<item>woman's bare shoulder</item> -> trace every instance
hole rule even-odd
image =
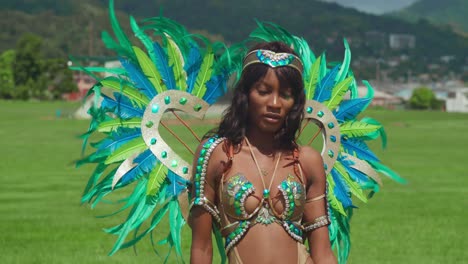
[[[322,163],[322,157],[319,151],[309,146],[300,146],[299,149],[299,159],[301,163],[304,162],[308,163],[313,162],[318,162]]]
[[[317,178],[324,178],[325,176],[323,160],[320,152],[313,148],[309,146],[301,146],[299,149],[299,161],[304,171],[305,175],[309,182],[313,182],[317,180]]]

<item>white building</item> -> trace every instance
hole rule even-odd
[[[416,38],[414,35],[408,34],[390,34],[389,37],[389,44],[390,48],[395,49],[404,49],[411,48],[409,49],[415,48],[416,44]]]
[[[446,111],[449,112],[468,112],[468,88],[460,88],[456,89],[453,89],[448,92],[446,102]]]

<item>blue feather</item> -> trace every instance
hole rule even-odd
[[[170,184],[167,185],[166,189],[166,193],[170,195],[171,196],[178,196],[182,191],[186,190],[189,183],[187,180],[179,176],[170,170],[167,176],[168,181],[169,179]]]
[[[346,159],[341,156],[339,156],[338,160],[346,169],[352,180],[356,182],[361,186],[369,180],[368,176],[360,171],[351,166],[355,164],[353,161],[349,160]]]
[[[139,178],[145,174],[149,173],[156,165],[157,160],[153,153],[148,149],[139,155],[134,159],[134,163],[138,164],[128,172],[121,178],[120,183],[124,185],[129,183]]]
[[[187,93],[191,93],[194,87],[198,73],[199,72],[202,61],[202,60],[199,49],[197,47],[193,46],[192,46],[189,52],[188,58],[186,64],[184,65],[184,69],[187,73]]]
[[[313,99],[319,102],[323,102],[330,99],[331,97],[331,93],[335,84],[335,79],[340,67],[340,65],[336,65],[333,69],[329,71],[325,77],[318,83]]]
[[[217,98],[225,94],[226,88],[226,80],[225,76],[219,75],[215,75],[217,76],[212,76],[212,77],[206,84],[207,89],[203,98],[207,103],[211,105],[212,104],[217,100]]]
[[[120,58],[120,61],[122,65],[126,70],[131,80],[141,92],[151,99],[157,94],[156,90],[146,76],[135,66],[129,61],[124,59]]]
[[[110,154],[111,153],[113,152],[121,146],[126,143],[136,138],[141,136],[141,130],[138,128],[120,128],[110,133],[108,137],[101,141],[92,145],[92,146],[97,148],[97,152],[102,152],[100,151],[108,150]]]
[[[376,156],[368,147],[362,140],[354,139],[346,139],[342,138],[341,143],[345,151],[351,155],[356,156],[361,159],[368,161],[379,161],[379,160]]]
[[[160,74],[163,81],[168,89],[177,89],[174,75],[173,68],[169,66],[168,61],[168,59],[165,52],[158,42],[154,42],[153,45],[155,56],[156,57],[154,63]]]
[[[345,209],[353,206],[352,201],[350,197],[349,190],[347,187],[346,183],[343,182],[342,177],[335,169],[331,169],[331,174],[335,183],[334,189],[333,190],[336,197],[342,204]]]
[[[338,109],[334,110],[334,114],[337,120],[343,122],[349,120],[355,119],[359,113],[361,113],[365,108],[365,107],[371,99],[369,98],[358,98],[356,99],[346,100],[341,103]]]
[[[144,110],[139,108],[137,105],[133,105],[131,101],[128,98],[121,94],[116,92],[114,94],[115,100],[105,95],[101,95],[104,99],[101,104],[101,108],[111,112],[115,114],[120,118],[125,119],[136,117],[143,117]]]

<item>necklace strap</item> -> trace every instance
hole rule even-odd
[[[256,164],[257,169],[263,185],[264,190],[266,190],[270,191],[272,184],[276,175],[276,174],[280,159],[281,159],[281,151],[279,154],[276,160],[276,162],[272,177],[267,190],[265,182],[262,176],[262,172],[258,162],[252,148],[250,143],[247,137],[245,137],[246,142],[248,147],[249,147],[250,152],[255,164]]]

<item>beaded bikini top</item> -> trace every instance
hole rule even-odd
[[[304,186],[300,183],[294,180],[294,176],[290,175],[277,187],[285,202],[285,206],[282,213],[276,212],[273,206],[274,202],[272,202],[280,197],[273,198],[269,197],[259,197],[254,194],[255,188],[251,182],[242,174],[236,174],[228,179],[225,183],[221,185],[220,191],[221,200],[220,204],[222,205],[221,213],[225,215],[221,221],[222,226],[221,232],[226,239],[225,244],[226,252],[236,245],[247,232],[249,228],[256,224],[261,224],[268,225],[274,223],[280,224],[292,238],[302,243],[302,234],[301,221],[304,210],[305,199],[306,195]],[[251,196],[256,197],[259,202],[258,206],[251,212],[247,212],[245,204],[246,199]]]
[[[219,188],[220,208],[206,198],[204,194],[206,170],[210,155],[216,146],[225,140],[224,138],[212,137],[204,145],[200,154],[194,177],[194,192],[192,206],[196,205],[201,206],[210,213],[221,227],[221,233],[225,238],[225,250],[227,252],[238,243],[251,227],[257,224],[261,224],[268,225],[274,223],[280,224],[292,238],[299,242],[303,242],[302,236],[303,232],[301,222],[304,209],[306,195],[305,190],[305,186],[301,183],[295,180],[296,177],[302,180],[302,174],[299,167],[297,151],[294,151],[294,169],[296,176],[290,175],[279,184],[278,189],[280,194],[284,200],[284,208],[283,212],[276,212],[273,206],[273,201],[280,197],[270,198],[268,188],[268,194],[263,191],[263,197],[259,197],[255,193],[255,188],[251,182],[242,174],[238,173],[230,177],[220,184]],[[245,201],[251,196],[256,197],[259,202],[258,206],[251,212],[246,212]],[[229,160],[232,160],[232,156],[227,152]],[[226,173],[229,168],[227,168],[223,175],[223,180]]]

